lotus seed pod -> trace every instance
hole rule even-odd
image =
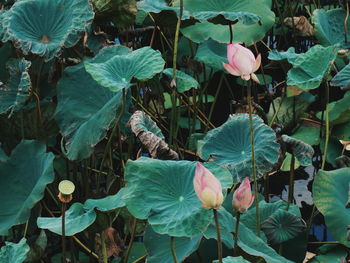
[[[60,182],[58,187],[59,191],[58,197],[61,202],[64,203],[69,203],[72,199],[73,198],[72,193],[73,193],[75,189],[75,185],[71,181],[67,180],[64,180]]]

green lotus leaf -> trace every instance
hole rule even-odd
[[[336,101],[334,101],[328,104],[329,110],[329,122],[333,125],[335,125],[345,123],[349,121],[350,119],[350,91],[348,91],[344,94],[343,98]],[[319,112],[316,116],[321,120],[322,114],[323,113]]]
[[[309,90],[313,89],[318,88],[327,74],[332,62],[336,59],[337,52],[336,48],[332,46],[327,47],[323,47],[318,45],[312,47],[305,53],[301,54],[296,58],[292,64],[293,68],[288,71],[287,78],[287,85],[295,85],[299,88],[305,90]]]
[[[337,73],[331,81],[330,84],[333,86],[342,86],[340,87],[348,86],[350,82],[350,64],[347,64],[342,70]]]
[[[286,52],[278,52],[277,50],[273,50],[269,52],[268,59],[278,61],[286,59],[289,63],[293,64],[296,59],[301,55],[296,53],[295,54],[295,49],[294,47],[290,47]]]
[[[197,235],[205,230],[211,220],[212,212],[201,207],[201,202],[194,191],[193,184],[193,180],[196,162],[184,161],[168,161],[146,158],[141,158],[135,161],[128,161],[126,167],[125,174],[126,186],[123,198],[130,213],[137,218],[142,219],[147,219],[152,226],[153,230],[160,234],[167,234],[171,236],[176,236],[189,237]],[[211,164],[204,164],[221,182],[223,189],[231,188],[232,182],[232,178],[229,172],[225,169],[217,165]]]
[[[207,0],[204,6],[202,0],[184,0],[183,3],[184,9],[188,11],[192,17],[202,21],[215,18],[219,18],[219,22],[227,23],[226,20],[234,22],[238,21],[248,25],[260,22],[261,17],[253,12],[251,6],[257,4],[261,7],[264,5],[259,1],[254,2],[247,0],[238,1],[224,0]],[[179,6],[179,1],[175,1],[174,4],[175,6]],[[223,22],[221,19],[222,16],[225,20]]]
[[[223,258],[223,263],[248,263],[250,262],[244,259],[244,258],[240,256],[238,257],[233,257],[230,256]],[[217,260],[213,261],[213,263],[220,263],[218,262],[220,261]]]
[[[166,0],[142,0],[137,3],[137,7],[138,9],[147,13],[159,13],[163,11],[171,11],[176,12],[177,15],[179,15],[180,8],[179,7],[169,6]],[[183,11],[182,20],[188,19],[191,17],[190,16],[189,12],[185,9]]]
[[[315,100],[315,96],[312,95],[308,92],[304,92],[299,95],[294,97],[285,97],[281,103],[281,97],[274,99],[274,104],[277,105],[281,104],[281,107],[277,115],[276,122],[280,124],[286,129],[293,128],[293,118],[294,114],[297,121],[305,112],[311,103]],[[274,115],[274,110],[271,104],[269,111],[267,115],[268,120],[271,121]],[[292,106],[295,105],[295,107]]]
[[[169,93],[165,92],[164,94],[163,92],[164,100],[164,108],[167,109],[171,109],[172,107],[172,103],[171,96]],[[209,95],[205,96],[201,96],[202,102],[203,103],[210,103],[214,101],[214,97],[212,95]],[[193,100],[193,96],[192,96],[188,98],[189,102],[192,103],[194,99]],[[200,100],[199,96],[197,95],[195,98],[195,99],[198,103]],[[176,107],[180,106],[180,102],[181,101],[177,100]]]
[[[263,1],[256,1],[252,3],[243,7],[245,8],[240,10],[251,12],[261,17],[260,23],[254,23],[249,25],[242,22],[238,22],[232,25],[233,33],[233,42],[240,43],[244,43],[249,46],[258,41],[264,38],[267,31],[271,29],[275,22],[275,14],[271,10],[271,0],[265,0]],[[199,43],[209,39],[210,38],[216,41],[223,43],[230,43],[230,30],[227,25],[215,24],[211,23],[207,21],[203,21],[187,27],[181,29],[182,34],[193,41]]]
[[[0,148],[0,162],[6,162],[9,158],[2,148]]]
[[[333,136],[339,140],[341,140],[350,141],[350,122],[346,122],[338,125],[335,125],[332,129],[332,136]]]
[[[346,208],[348,201],[349,195],[350,173],[350,168],[344,168],[331,171],[319,171],[314,180],[313,187],[313,196],[316,207],[323,214],[328,229],[333,238],[350,248],[350,241],[347,241],[346,233],[347,233],[346,229],[349,224],[350,212],[350,208]]]
[[[294,154],[296,158],[302,166],[307,166],[312,164],[312,158],[314,154],[314,149],[310,145],[305,143],[302,141],[286,135],[282,135],[281,137],[283,142],[286,143],[289,148],[291,148],[292,153]]]
[[[27,244],[26,242],[26,238],[22,238],[19,242],[20,243],[5,242],[5,246],[2,247],[0,251],[0,262],[3,263],[22,263],[26,260],[28,252],[29,252],[30,248]]]
[[[249,114],[232,114],[224,124],[219,127],[208,132],[204,139],[198,142],[198,147],[197,154],[204,160],[211,161],[227,167],[235,178],[234,182],[241,181],[247,176],[251,178],[252,174],[251,148],[250,137]],[[257,171],[257,177],[260,178],[263,174],[271,170],[273,164],[277,162],[279,154],[279,145],[276,141],[276,136],[274,131],[268,126],[264,124],[262,120],[257,115],[253,115],[253,123],[256,167]]]
[[[83,204],[79,203],[74,203],[65,213],[65,236],[71,236],[83,231],[88,227],[94,222],[96,218],[96,214],[94,209],[86,210]],[[37,222],[38,227],[43,229],[47,229],[56,234],[61,235],[62,231],[62,217],[51,218],[49,217],[38,217]]]
[[[142,111],[137,111],[132,115],[132,119],[134,128],[134,132],[137,136],[142,132],[149,132],[162,139],[166,139],[165,138],[162,132],[155,122],[151,119],[151,117],[146,114]],[[129,122],[129,124],[131,120],[130,118]]]
[[[83,64],[66,68],[61,79],[58,83],[57,96],[58,103],[55,115],[55,118],[66,141],[65,145],[67,157],[72,160],[81,160],[87,158],[92,154],[95,145],[104,138],[108,130],[117,119],[122,112],[123,96],[121,92],[116,93],[109,90],[95,82],[85,70]],[[101,50],[99,54],[95,57],[94,61],[102,62],[109,58],[114,53],[120,53],[125,52],[125,48],[114,47]],[[128,92],[126,99],[125,112],[127,112],[128,105],[130,104],[130,95]]]
[[[146,228],[144,236],[144,244],[148,255],[147,260],[148,263],[156,263],[160,262],[165,263],[174,263],[172,253],[170,249],[170,236],[157,234],[149,224]],[[185,261],[183,260],[198,249],[200,243],[203,235],[197,235],[193,237],[178,237],[174,238],[174,248],[179,262]]]
[[[88,211],[95,208],[100,211],[103,212],[111,211],[125,206],[125,204],[123,200],[122,199],[123,193],[123,189],[119,190],[115,195],[111,195],[103,198],[97,199],[89,199],[85,201],[84,205],[84,209]]]
[[[345,39],[344,38],[344,26],[338,26],[340,25],[344,25],[344,21],[346,16],[346,11],[342,8],[338,8],[337,9],[333,9],[327,11],[323,9],[316,9],[313,13],[312,17],[312,21],[314,25],[315,31],[315,36],[323,46],[331,46],[337,44],[344,44]],[[347,30],[350,31],[350,25],[347,23]]]
[[[130,82],[133,77],[140,80],[146,80],[152,78],[155,74],[159,73],[163,70],[165,62],[162,57],[161,53],[149,47],[143,47],[127,54],[120,55],[116,55],[113,57],[102,63],[85,61],[85,70],[91,75],[94,80],[102,86],[109,88],[112,91],[119,91],[132,85]]]
[[[348,256],[348,252],[345,247],[343,247],[339,245],[330,247],[332,246],[325,247],[325,245],[323,245],[316,251],[317,255],[316,257],[312,258],[311,263],[324,263],[337,262],[341,262]]]
[[[341,156],[342,150],[343,150],[343,146],[338,139],[337,139],[332,136],[329,137],[327,152],[326,157],[326,161],[332,165],[333,167],[337,167],[337,164],[336,159]],[[320,143],[320,148],[322,153],[324,153],[325,147],[325,140],[321,140]]]
[[[6,65],[8,61],[11,57],[12,53],[12,47],[10,43],[4,43],[0,48],[0,81],[4,83],[6,83],[9,77],[9,73],[7,69],[6,70]],[[0,22],[1,20],[1,11],[0,13]],[[0,35],[0,40],[1,38],[1,33]]]
[[[291,263],[291,262],[278,254],[274,249],[269,246],[260,238],[255,234],[248,228],[246,227],[244,223],[240,222],[238,236],[238,246],[245,252],[250,255],[261,257],[267,262],[272,263]],[[223,208],[218,209],[218,216],[222,238],[223,243],[229,248],[233,248],[234,244],[233,234],[235,231],[236,219],[228,212]],[[217,238],[215,223],[213,216],[212,221],[208,228],[204,233],[204,236],[209,239],[210,238]]]
[[[312,145],[318,145],[320,142],[320,128],[318,127],[314,127],[310,126],[310,127],[302,125],[300,125],[291,136],[292,137],[295,139],[302,141],[307,144]]]
[[[270,242],[274,244],[279,244],[289,240],[295,237],[306,229],[306,225],[304,221],[300,218],[289,212],[281,209],[278,209],[265,220],[261,224],[261,228],[264,232]]]
[[[47,61],[60,54],[62,47],[71,47],[75,45],[81,37],[87,26],[91,25],[94,15],[91,5],[88,0],[58,0],[54,1],[40,0],[32,1],[28,0],[15,1],[15,4],[3,16],[2,22],[5,33],[3,37],[3,42],[8,41],[13,41],[15,45],[21,48],[24,54],[32,53],[37,54],[42,57]]]
[[[52,153],[46,153],[46,148],[44,144],[37,141],[23,141],[12,151],[11,155],[7,161],[3,163],[0,162],[0,190],[1,194],[0,201],[2,204],[2,208],[0,211],[0,234],[6,234],[8,229],[15,225],[24,223],[29,219],[31,210],[37,202],[42,199],[46,185],[52,182],[54,178],[53,162],[54,156]]]
[[[181,93],[189,90],[192,88],[198,89],[199,88],[199,84],[198,81],[191,76],[179,70],[177,70],[176,73],[176,90]],[[172,68],[168,68],[163,71],[163,73],[171,80],[172,78],[172,73],[173,69]]]
[[[281,171],[290,171],[291,167],[292,156],[291,154],[287,152],[284,160],[283,161],[283,162],[280,168]],[[298,159],[295,159],[294,164],[294,170],[298,169],[300,167],[300,163],[299,163]]]
[[[223,66],[222,63],[228,63],[227,58],[227,49],[226,44],[222,44],[213,40],[209,39],[210,40],[205,41],[199,45],[195,58],[195,60],[202,62],[216,70],[223,70]]]
[[[0,88],[0,114],[2,113],[9,112],[9,117],[11,117],[13,113],[20,110],[30,95],[31,82],[29,72],[30,62],[23,59],[12,59],[7,62],[7,67],[10,73],[10,78],[7,84],[1,87]]]

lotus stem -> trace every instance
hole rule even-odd
[[[248,104],[249,116],[250,128],[251,148],[252,166],[254,185],[254,192],[255,192],[254,196],[256,208],[256,229],[258,237],[260,237],[260,223],[259,202],[259,196],[257,180],[256,171],[255,157],[254,142],[254,132],[253,128],[252,111],[252,95],[251,97],[252,90],[251,83],[249,80],[248,84],[247,95]]]
[[[137,222],[137,218],[135,218],[133,224],[132,228],[131,235],[129,243],[127,250],[125,254],[124,261],[124,263],[127,263],[128,261],[129,256],[133,243],[135,237]]]
[[[89,248],[80,241],[77,237],[73,236],[72,235],[72,239],[78,244],[90,255],[91,255],[97,259],[99,259],[98,255],[95,253]]]
[[[178,263],[178,261],[175,248],[174,243],[174,238],[172,235],[170,238],[170,244],[171,252],[173,257],[174,263]]]
[[[233,22],[229,21],[229,25],[230,37],[230,44],[234,43],[233,42],[233,34],[232,23]]]
[[[214,216],[216,227],[217,237],[218,253],[218,259],[219,263],[222,263],[222,242],[221,238],[220,227],[219,223],[218,214],[216,209],[213,209]]]
[[[67,204],[62,202],[61,204],[62,222],[62,253],[62,263],[66,263],[66,251],[65,234],[65,217],[66,205]]]
[[[321,169],[323,170],[324,169],[327,157],[328,146],[329,140],[329,102],[329,86],[327,81],[326,84],[326,108],[325,112],[326,124],[326,134],[324,150],[324,155],[323,157]]]
[[[241,213],[237,211],[236,220],[235,234],[234,237],[234,256],[238,256],[238,236],[239,226]]]
[[[344,39],[345,41],[343,42],[348,43],[348,39],[347,34],[348,36],[347,28],[347,24],[349,16],[349,6],[348,1],[344,1],[346,2],[346,16],[344,20]]]
[[[294,190],[294,179],[295,171],[294,173],[295,163],[295,158],[294,154],[292,154],[290,166],[290,176],[289,187],[288,196],[288,200],[287,204],[286,209],[288,212],[291,203],[293,202]]]
[[[100,235],[101,237],[101,243],[103,263],[108,263],[108,258],[106,244],[105,235],[103,230]]]

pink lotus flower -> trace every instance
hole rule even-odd
[[[206,168],[202,164],[198,162],[196,165],[195,176],[193,182],[195,191],[198,197],[202,202],[203,208],[208,209],[215,209],[219,207],[223,202],[224,198],[222,192],[222,187],[220,181]]]
[[[252,204],[254,200],[254,196],[251,191],[251,189],[250,182],[248,177],[246,177],[239,187],[234,193],[233,197],[232,204],[235,209],[241,213],[244,213]]]
[[[223,63],[224,68],[231,74],[235,76],[239,76],[245,80],[249,80],[251,77],[255,82],[260,83],[257,77],[254,73],[259,69],[261,62],[261,56],[260,54],[255,58],[253,53],[248,49],[244,47],[237,43],[232,44],[227,44],[227,57],[229,64]]]

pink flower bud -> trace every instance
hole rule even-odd
[[[241,213],[244,213],[252,204],[254,200],[254,195],[252,194],[251,189],[250,182],[248,177],[246,177],[237,190],[234,192],[233,197],[232,204],[235,209]]]
[[[255,58],[253,53],[248,49],[244,47],[237,43],[232,44],[227,44],[227,57],[229,64],[223,63],[224,68],[231,74],[235,76],[239,76],[245,80],[249,80],[251,77],[254,82],[260,83],[257,77],[254,73],[259,69],[261,62],[261,56],[260,54]]]
[[[202,164],[198,162],[196,166],[195,174],[193,182],[195,191],[198,197],[202,202],[203,208],[208,209],[215,209],[219,207],[223,202],[224,198],[222,192],[222,187],[220,181],[206,168]]]

